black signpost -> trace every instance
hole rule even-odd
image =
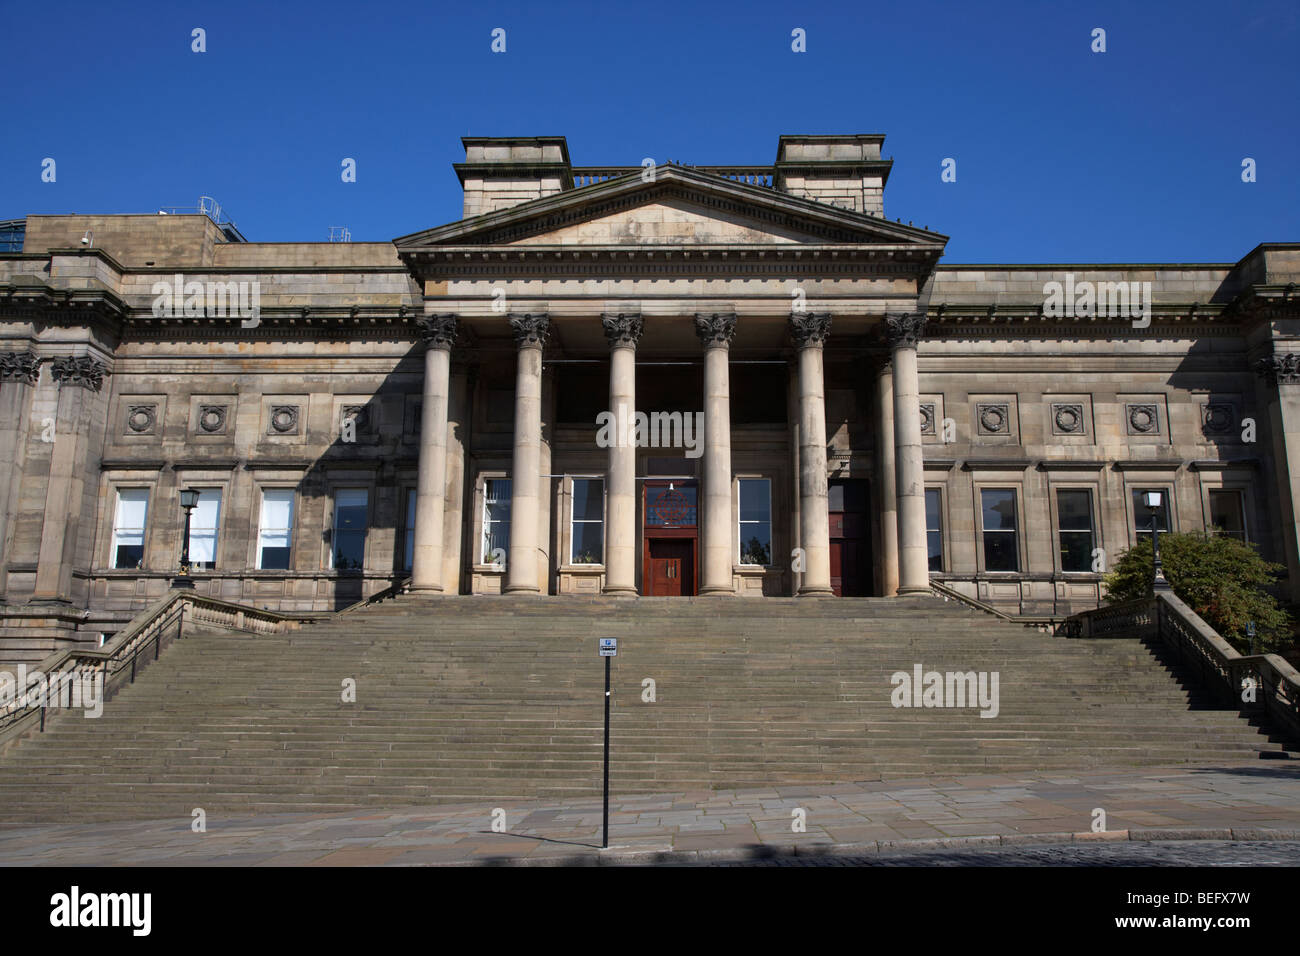
[[[604,764],[602,849],[608,848],[609,802],[610,724],[610,700],[611,658],[617,654],[617,639],[603,637],[600,641],[600,655],[605,659],[604,730]]]

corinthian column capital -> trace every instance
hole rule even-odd
[[[71,385],[90,389],[97,391],[101,390],[103,377],[107,367],[101,362],[87,355],[58,358],[52,364],[53,379],[63,385]]]
[[[509,319],[514,335],[517,347],[522,348],[530,346],[544,347],[546,339],[549,333],[549,315],[545,313],[511,313]]]
[[[38,380],[40,358],[32,351],[16,352],[11,352],[0,354],[0,381],[9,381],[24,382],[30,385],[36,384]]]
[[[821,347],[829,335],[831,323],[831,315],[828,311],[820,313],[792,313],[790,320],[792,334],[798,346],[802,348],[813,346]]]
[[[604,331],[611,348],[619,346],[630,346],[635,347],[643,331],[643,322],[640,313],[602,313],[602,322]]]
[[[703,345],[707,348],[711,346],[725,346],[729,344],[735,332],[737,318],[735,312],[718,312],[714,313],[696,313],[694,317],[695,329]]]
[[[890,313],[885,316],[886,325],[885,329],[887,341],[891,350],[902,347],[909,348],[915,348],[923,335],[926,318],[926,313]]]
[[[450,350],[455,340],[458,328],[457,317],[453,312],[427,315],[420,319],[421,333],[428,347]]]
[[[1254,364],[1255,372],[1275,387],[1281,384],[1300,384],[1300,354],[1287,352],[1275,354],[1259,360]]]

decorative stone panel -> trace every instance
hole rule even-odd
[[[1128,434],[1133,435],[1156,435],[1160,433],[1158,408],[1157,404],[1137,403],[1130,403],[1125,405],[1125,415]]]
[[[201,404],[198,409],[197,426],[199,433],[210,435],[220,435],[226,433],[228,406]]]
[[[977,409],[976,420],[979,434],[986,435],[1006,436],[1011,433],[1010,407],[1008,403],[977,403]]]
[[[1056,435],[1083,435],[1086,429],[1085,425],[1084,406],[1080,403],[1052,403],[1051,408],[1051,417],[1052,433]]]
[[[1205,436],[1218,437],[1232,433],[1235,425],[1236,416],[1234,406],[1228,403],[1216,402],[1210,402],[1202,406],[1202,428]]]
[[[126,417],[126,428],[128,434],[139,435],[150,435],[155,434],[157,414],[157,404],[134,404],[128,406]]]
[[[369,411],[366,405],[349,404],[341,406],[340,426],[349,419],[353,419],[355,430],[359,434],[367,430],[370,422]]]
[[[271,406],[268,421],[268,429],[267,434],[278,435],[298,435],[299,428],[300,406],[283,404]]]
[[[921,435],[936,435],[936,407],[934,403],[920,403]]]

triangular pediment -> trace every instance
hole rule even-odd
[[[947,236],[765,187],[741,183],[686,167],[667,166],[657,169],[652,182],[635,173],[566,191],[394,240],[400,252],[447,245],[535,246],[754,245],[838,244],[943,247]]]

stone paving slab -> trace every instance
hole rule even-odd
[[[0,830],[0,866],[70,865],[365,866],[695,862],[746,859],[767,853],[860,855],[942,848],[1171,840],[1300,840],[1300,767],[1272,763],[1216,767],[974,775],[909,781],[882,790],[878,781],[857,785],[637,795],[611,802],[611,849],[600,850],[600,797],[581,801],[399,808],[336,813],[270,814],[224,819],[209,814],[206,833],[193,833],[190,819],[77,825],[14,825]],[[1106,832],[1091,832],[1094,808],[1106,811]],[[505,831],[493,832],[496,810],[504,811]],[[803,810],[805,829],[795,832],[793,810]]]

